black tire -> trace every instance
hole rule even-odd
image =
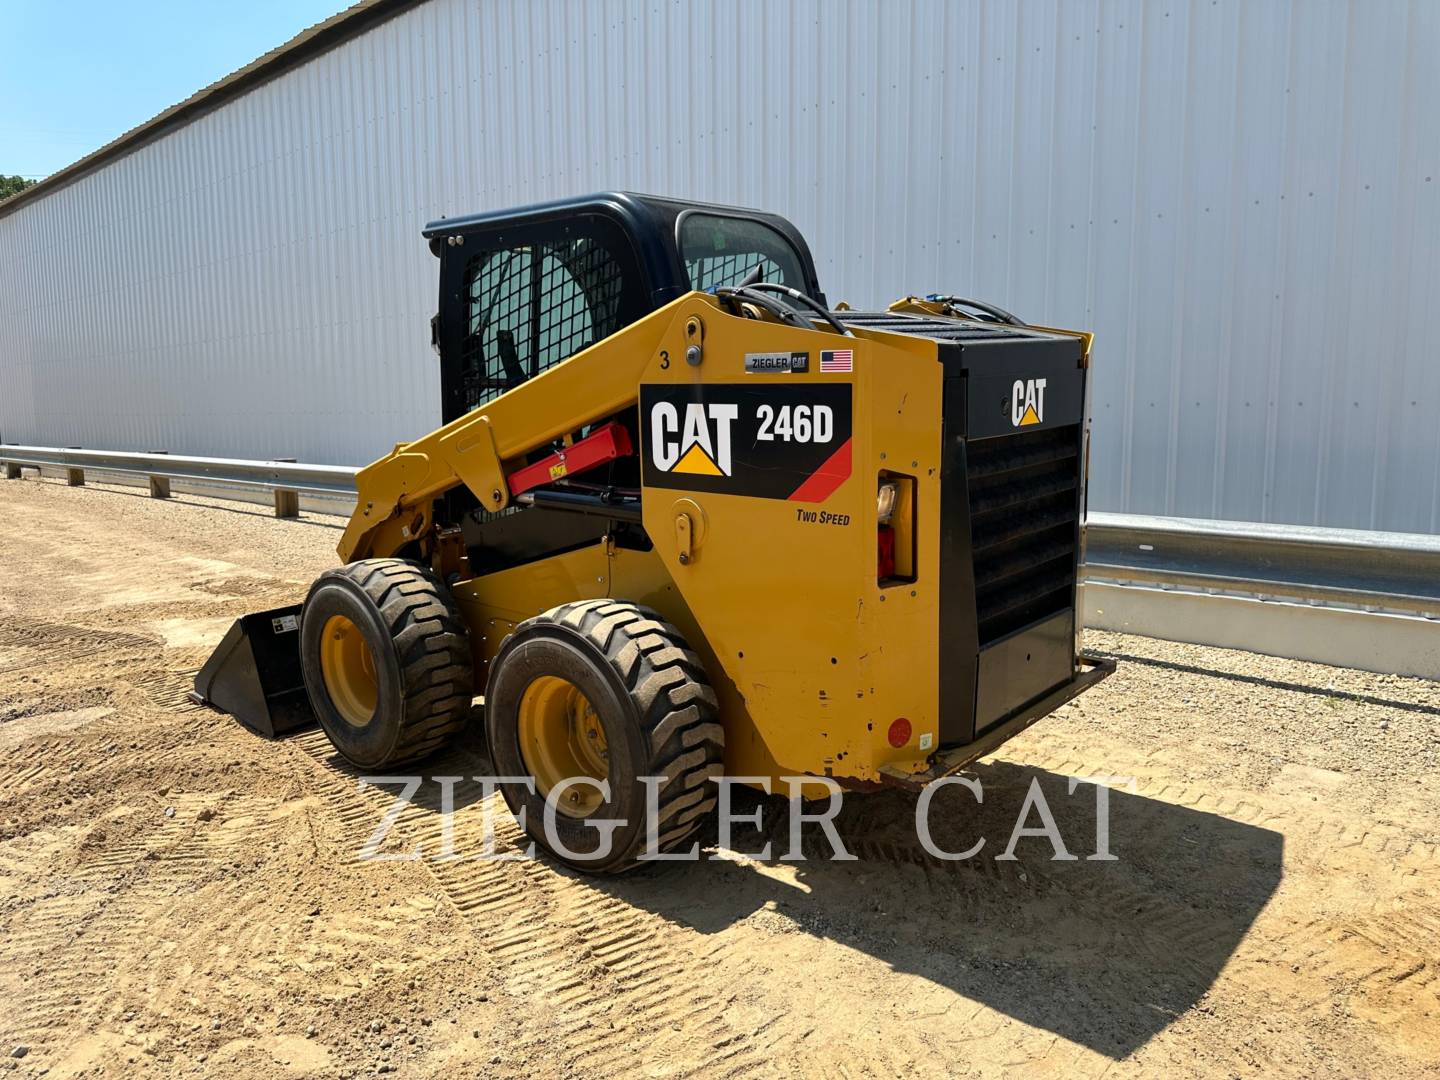
[[[308,694],[317,717],[335,749],[357,768],[376,769],[417,761],[444,747],[462,730],[469,716],[474,692],[473,666],[466,627],[449,592],[432,571],[421,564],[399,559],[366,559],[324,573],[312,585],[303,608],[300,628],[302,665]],[[346,720],[327,686],[320,650],[327,627],[344,627],[347,619],[369,649],[374,685],[373,717],[361,726]]]
[[[603,599],[567,603],[521,623],[491,663],[485,705],[486,734],[495,772],[502,776],[532,776],[521,749],[519,709],[529,687],[545,677],[566,680],[583,694],[603,728],[610,794],[588,818],[624,822],[614,829],[607,852],[602,846],[602,831],[578,818],[555,813],[555,835],[567,852],[550,843],[544,830],[545,798],[519,782],[500,785],[509,807],[533,838],[562,862],[591,873],[617,873],[642,863],[647,844],[647,789],[639,777],[658,777],[655,851],[670,852],[689,841],[718,800],[713,782],[722,774],[723,738],[715,696],[700,661],[677,630],[648,609],[626,602]]]

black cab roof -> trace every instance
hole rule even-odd
[[[783,216],[754,209],[628,192],[612,191],[493,211],[435,220],[422,230],[436,256],[457,238],[521,228],[530,229],[581,217],[598,216],[612,221],[630,240],[658,305],[695,288],[708,288],[713,282],[691,280],[695,259],[687,259],[686,245],[694,242],[700,223],[721,218],[750,222],[776,235],[794,255],[802,281],[793,284],[824,304],[810,249],[797,228]]]

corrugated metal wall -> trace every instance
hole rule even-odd
[[[417,234],[426,219],[613,187],[763,206],[789,215],[811,239],[830,298],[874,305],[906,291],[946,290],[990,299],[1035,321],[1097,331],[1092,507],[1111,510],[1440,532],[1440,371],[1426,327],[1440,295],[1440,3],[1327,0],[978,0],[974,3],[433,0],[0,222],[0,438],[20,441],[360,463],[437,421],[438,379],[425,325],[435,303],[434,262]]]

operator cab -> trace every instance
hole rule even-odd
[[[824,307],[811,253],[799,231],[783,217],[754,210],[611,191],[504,211],[435,221],[423,232],[441,263],[438,313],[432,323],[432,339],[441,357],[443,421],[450,422],[692,290],[712,290],[740,285],[758,271],[761,280],[795,289]]]

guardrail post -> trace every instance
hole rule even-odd
[[[166,499],[171,497],[171,482],[169,477],[154,475],[148,476],[150,498]],[[161,454],[168,454],[167,450],[155,450],[150,453]]]
[[[21,479],[21,466],[13,462],[5,462],[5,478],[8,480],[16,480]]]
[[[299,518],[299,495],[298,491],[275,488],[274,493],[274,510],[276,518]],[[294,463],[296,459],[292,457],[272,459],[278,462]]]
[[[68,486],[83,486],[85,482],[84,472],[83,468],[73,467],[66,467],[67,480]],[[71,446],[66,449],[82,449],[82,447],[76,446]]]

